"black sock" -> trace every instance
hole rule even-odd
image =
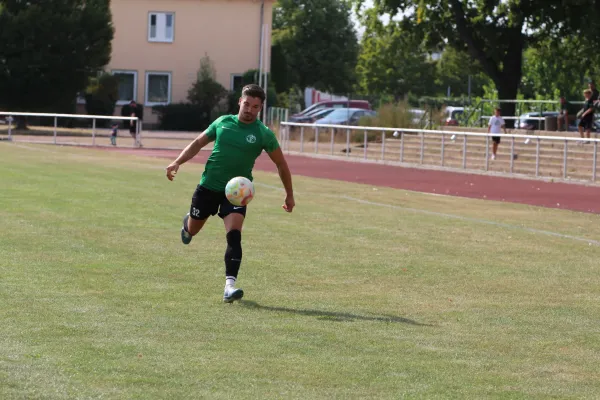
[[[225,252],[225,257],[224,257],[226,273],[226,277],[230,277],[237,278],[238,272],[240,268],[242,257],[241,236],[241,232],[238,230],[233,230],[228,232],[226,236],[227,240],[227,248]]]

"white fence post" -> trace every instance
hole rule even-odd
[[[404,132],[401,132],[400,152],[400,162],[402,163],[404,160]]]
[[[466,163],[467,145],[467,135],[463,135],[463,156],[462,163],[463,169],[466,169]]]
[[[485,170],[488,171],[489,169],[489,135],[486,135],[486,144],[485,159],[486,157],[485,166]]]
[[[564,142],[563,167],[563,178],[566,178],[567,176],[567,165],[568,147],[568,142],[566,139]]]
[[[514,146],[515,142],[514,137],[511,137],[511,144],[510,163],[510,173],[513,173],[514,165],[514,160],[515,156],[514,151]]]
[[[383,131],[382,134],[382,139],[381,156],[381,160],[384,161],[385,161],[385,142],[386,138],[385,135],[385,131]]]
[[[300,152],[303,153],[304,151],[304,126],[302,126],[300,132]]]
[[[334,138],[335,132],[334,128],[331,128],[331,134],[330,151],[331,155],[335,154],[334,153]]]
[[[347,129],[346,134],[346,157],[349,157],[350,149],[350,131],[351,130]]]
[[[425,134],[421,133],[420,150],[420,164],[423,164],[424,158],[424,135]]]
[[[54,120],[54,127],[53,134],[54,144],[57,144],[57,118],[55,115]]]
[[[364,143],[363,158],[366,159],[367,159],[367,153],[368,139],[368,135],[367,130],[364,130]]]
[[[316,127],[315,130],[315,146],[314,151],[315,149],[315,154],[319,153],[318,152],[318,145],[319,127]]]
[[[11,115],[7,115],[9,116],[5,119],[8,121],[8,140],[11,141],[12,141],[12,123],[13,119]]]
[[[594,148],[593,155],[593,160],[592,177],[592,181],[595,182],[596,180],[597,160],[597,146],[598,142],[594,142],[593,150]]]
[[[538,136],[536,143],[536,163],[535,176],[538,177],[539,177],[540,162],[540,139]]]
[[[445,138],[445,134],[442,134],[441,137],[441,166],[444,166],[444,154]]]
[[[95,146],[95,142],[96,126],[96,120],[94,117],[92,120],[92,146]]]

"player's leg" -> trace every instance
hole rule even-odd
[[[594,118],[592,113],[592,115],[591,119],[590,117],[586,128],[586,136],[588,139],[591,138],[591,131],[593,127]],[[590,142],[585,142],[588,143]]]
[[[492,155],[492,159],[496,159],[497,154],[497,150],[500,142],[500,137],[496,136],[495,136],[492,138],[493,142]]]
[[[579,133],[581,138],[584,138],[584,129],[585,123],[584,119],[581,119],[578,125],[578,127]]]
[[[225,199],[221,205],[221,209],[219,215],[223,218],[226,235],[227,246],[225,252],[224,260],[225,264],[225,276],[226,280],[223,300],[228,303],[243,298],[243,290],[235,287],[242,259],[242,250],[241,237],[243,224],[245,219],[246,207],[237,207],[232,205]]]
[[[183,218],[181,233],[181,239],[184,244],[189,244],[194,236],[201,230],[209,217],[216,214],[218,210],[220,197],[215,193],[199,185],[198,185],[192,197],[190,208],[190,210]]]

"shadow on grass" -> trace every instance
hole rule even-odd
[[[240,305],[249,308],[268,311],[283,312],[292,314],[317,317],[317,319],[340,322],[345,321],[369,321],[408,324],[418,326],[435,326],[433,325],[421,323],[410,319],[391,315],[367,316],[354,314],[350,313],[325,311],[305,309],[295,309],[291,308],[267,306],[261,305],[253,301],[241,300]]]

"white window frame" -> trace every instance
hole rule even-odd
[[[149,42],[170,43],[174,43],[175,29],[175,12],[157,11],[152,11],[148,13],[147,35]],[[172,18],[172,38],[166,38],[166,16],[171,14]],[[151,22],[152,16],[155,16],[157,21],[157,26],[156,37],[154,38],[151,37]],[[160,28],[159,21],[162,19],[159,17],[164,17],[164,26]]]
[[[234,86],[235,78],[243,78],[243,74],[237,73],[234,73],[230,74],[230,90],[232,91],[234,90]]]
[[[111,70],[111,74],[114,75],[118,73],[119,74],[130,74],[134,76],[133,95],[134,96],[130,99],[124,100],[117,100],[116,104],[119,105],[124,105],[129,104],[131,100],[138,102],[137,101],[138,79],[138,72],[135,70]]]
[[[145,76],[145,105],[149,106],[162,105],[167,105],[171,103],[172,95],[172,85],[173,87],[172,78],[172,72],[162,71],[146,71]],[[149,90],[149,79],[150,75],[157,75],[168,76],[168,97],[167,102],[151,102],[148,100]]]

